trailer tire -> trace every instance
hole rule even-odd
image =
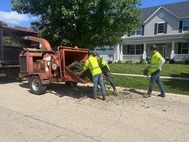
[[[46,92],[47,86],[42,85],[40,78],[37,76],[32,76],[29,80],[29,82],[30,92],[34,94],[39,95],[44,94]]]
[[[76,86],[78,82],[66,81],[68,82],[65,82],[66,85],[70,87]]]

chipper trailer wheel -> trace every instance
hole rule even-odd
[[[29,80],[29,82],[30,92],[37,95],[40,95],[45,93],[47,86],[43,86],[39,77],[37,76],[32,76]]]

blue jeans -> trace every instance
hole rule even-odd
[[[155,81],[158,85],[161,91],[161,94],[165,94],[165,90],[162,83],[160,79],[160,75],[161,71],[159,70],[151,74],[150,82],[150,86],[148,91],[147,94],[149,95],[152,93],[154,86]]]
[[[101,74],[96,74],[98,75],[94,75],[93,78],[93,98],[96,98],[97,96],[97,89],[98,81],[100,83],[102,95],[105,96],[106,94],[105,86],[104,85],[103,75]]]
[[[111,76],[110,71],[105,72],[104,74],[108,79],[112,87],[115,88],[115,84]]]

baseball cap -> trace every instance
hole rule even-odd
[[[153,45],[149,48],[152,50],[157,50],[157,46],[155,45]]]

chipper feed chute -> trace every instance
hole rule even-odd
[[[71,76],[71,81],[76,82],[83,83],[84,84],[91,83],[91,81],[90,80],[86,80],[81,78],[72,71],[67,67],[65,65],[65,74],[69,76],[70,78]]]

